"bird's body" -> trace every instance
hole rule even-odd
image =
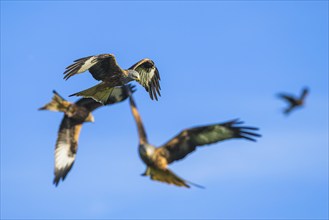
[[[157,96],[160,96],[160,76],[157,68],[152,60],[146,58],[139,61],[128,69],[122,69],[117,63],[113,54],[100,54],[100,55],[84,57],[74,61],[75,62],[66,68],[64,79],[68,79],[72,76],[82,73],[88,70],[92,75],[94,79],[102,81],[100,84],[80,92],[71,95],[94,98],[93,99],[104,104],[111,95],[114,87],[124,85],[132,81],[136,81],[144,87],[152,99],[158,99]]]
[[[88,98],[83,98],[74,103],[69,102],[63,99],[58,93],[54,91],[54,95],[51,102],[50,102],[38,110],[42,110],[59,111],[64,112],[64,116],[61,122],[56,143],[55,150],[55,167],[54,171],[55,177],[53,183],[57,186],[60,180],[64,180],[66,176],[71,169],[74,163],[78,147],[78,142],[81,129],[84,122],[93,122],[94,120],[91,112],[100,107],[104,105],[92,99]],[[113,95],[107,100],[106,105],[113,104],[125,100],[128,96],[128,92],[134,92],[133,87],[127,86],[122,87],[118,87],[113,90]]]
[[[183,130],[177,135],[162,146],[158,147],[151,145],[148,141],[146,133],[140,116],[135,103],[131,94],[130,99],[130,105],[132,113],[137,125],[139,137],[139,146],[138,148],[140,157],[147,167],[143,175],[146,176],[150,176],[151,179],[166,183],[189,188],[189,184],[194,184],[181,178],[168,169],[168,165],[173,162],[182,159],[195,150],[196,147],[206,145],[233,138],[242,138],[254,141],[253,137],[259,137],[260,135],[249,131],[252,130],[257,130],[257,128],[235,126],[242,123],[235,120],[225,123],[196,127]]]
[[[289,106],[283,110],[283,113],[287,115],[293,110],[303,106],[305,103],[305,99],[309,92],[308,88],[304,88],[301,93],[300,97],[298,97],[298,98],[291,95],[286,94],[282,93],[278,94],[278,97],[284,100],[289,103]]]

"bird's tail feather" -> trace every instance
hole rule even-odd
[[[38,109],[40,110],[44,110],[57,111],[66,112],[71,104],[71,103],[67,101],[63,98],[54,90],[53,92],[54,94],[51,101],[42,107]]]
[[[103,83],[97,84],[97,85],[82,91],[71,95],[69,96],[80,96],[88,98],[91,98],[98,102],[102,103],[104,105],[108,100],[112,93],[114,89],[114,87],[110,87],[105,83],[101,82]]]
[[[284,108],[283,112],[285,115],[289,115],[289,114],[292,110],[294,108],[290,107],[289,107],[285,109]]]
[[[204,188],[204,187],[181,178],[171,171],[172,170],[166,169],[164,170],[153,167],[147,167],[147,169],[143,175],[148,176],[150,176],[151,179],[154,180],[171,184],[182,187],[190,188],[190,186],[186,183],[188,183],[195,186],[200,188]]]

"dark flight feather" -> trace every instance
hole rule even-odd
[[[142,60],[138,62],[129,68],[130,70],[134,70],[138,72],[140,74],[140,78],[139,82],[145,89],[149,94],[151,99],[154,100],[152,99],[158,100],[158,96],[161,96],[160,89],[160,85],[159,80],[160,82],[160,77],[159,72],[153,61],[149,59],[142,59]]]
[[[178,160],[182,159],[195,150],[197,146],[209,145],[217,142],[226,140],[234,138],[241,138],[246,139],[252,141],[257,141],[252,137],[262,137],[259,134],[248,131],[251,130],[258,130],[258,128],[250,127],[241,127],[236,125],[243,123],[237,120],[233,120],[225,123],[223,123],[205,126],[196,127],[184,130],[161,147],[161,148],[168,153],[163,154],[166,155],[168,163]]]

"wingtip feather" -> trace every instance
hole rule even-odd
[[[44,106],[39,108],[37,109],[39,110],[46,110],[46,107]]]

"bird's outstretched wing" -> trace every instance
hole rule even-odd
[[[57,186],[60,180],[64,180],[66,176],[71,169],[74,163],[76,154],[78,147],[78,141],[82,124],[82,123],[75,120],[66,116],[64,116],[59,129],[58,133],[58,137],[56,142],[55,153],[55,168],[54,172],[55,176],[53,182]]]
[[[304,88],[302,91],[302,93],[300,99],[302,102],[308,94],[309,93],[309,89],[308,88]]]
[[[243,138],[251,141],[255,141],[255,137],[260,137],[260,135],[251,131],[258,130],[258,128],[252,127],[238,126],[243,123],[237,120],[233,120],[225,123],[196,127],[184,130],[160,148],[159,149],[160,153],[166,157],[168,163],[178,160],[183,158],[195,150],[197,146],[201,146],[210,144],[229,139],[236,138]]]
[[[139,140],[139,144],[144,144],[148,142],[147,140],[147,136],[146,131],[145,129],[140,115],[133,97],[131,92],[131,94],[129,94],[129,99],[131,111],[136,123],[138,132]]]
[[[295,105],[296,103],[296,98],[293,97],[293,96],[281,93],[277,95],[279,96],[278,97],[286,101],[292,105]]]
[[[101,81],[107,80],[114,76],[115,76],[123,71],[119,66],[116,61],[114,55],[110,54],[99,54],[101,55],[90,56],[82,58],[75,60],[73,64],[69,65],[64,73],[65,74],[64,79],[68,79],[73,76],[77,74],[82,73],[88,70],[96,80],[103,80]]]
[[[146,58],[138,62],[129,68],[130,70],[134,70],[138,72],[140,76],[140,80],[138,81],[146,90],[149,94],[152,100],[154,99],[158,100],[157,96],[161,96],[160,91],[161,87],[160,86],[160,77],[159,72],[157,68],[152,60]]]

